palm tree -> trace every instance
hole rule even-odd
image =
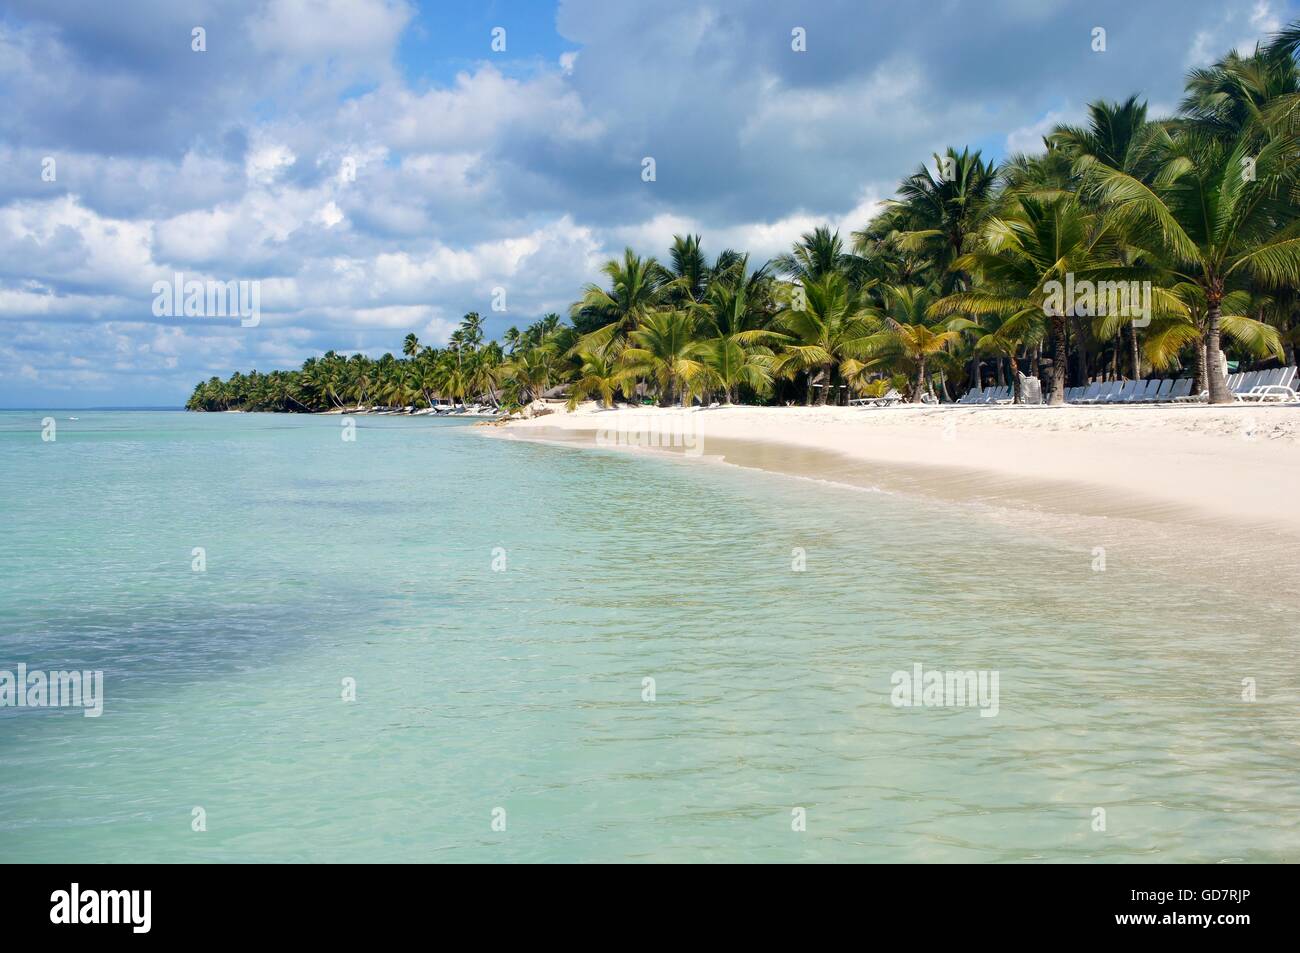
[[[1197,392],[1208,389],[1208,369],[1204,344],[1208,330],[1208,306],[1203,288],[1188,282],[1180,282],[1171,289],[1171,296],[1181,307],[1167,307],[1155,317],[1148,331],[1144,352],[1154,368],[1164,370],[1178,366],[1183,352],[1188,345],[1192,345],[1195,358],[1194,374]],[[1226,293],[1221,303],[1220,328],[1223,335],[1232,339],[1239,348],[1258,359],[1269,355],[1285,358],[1283,342],[1277,328],[1248,316],[1252,302],[1250,294],[1243,289]]]
[[[412,359],[419,352],[420,346],[417,336],[413,333],[408,333],[404,339],[402,348],[403,354]]]
[[[701,347],[694,334],[694,320],[690,312],[679,310],[646,313],[636,329],[630,332],[628,346],[620,353],[625,371],[636,376],[653,378],[658,384],[659,406],[670,406],[678,394],[684,403],[688,386],[703,370],[698,358]]]
[[[1256,48],[1251,55],[1243,55],[1234,50],[1212,66],[1190,70],[1185,83],[1186,95],[1181,104],[1178,126],[1223,142],[1234,142],[1247,132],[1266,138],[1270,127],[1276,126],[1279,118],[1286,118],[1300,98],[1300,81],[1293,58],[1300,39],[1300,24],[1293,24],[1265,48]]]
[[[543,344],[529,348],[515,355],[502,369],[503,373],[509,376],[514,383],[519,403],[524,406],[541,397],[552,384],[559,371],[560,363],[552,345]]]
[[[1150,182],[1157,171],[1157,165],[1152,156],[1151,147],[1156,129],[1147,119],[1147,105],[1135,95],[1122,103],[1100,101],[1088,104],[1089,122],[1087,127],[1058,126],[1048,141],[1074,159],[1073,172],[1082,173],[1095,164],[1121,170],[1144,182]],[[1130,363],[1134,380],[1141,377],[1141,365],[1136,317],[1130,316],[1133,320],[1128,321]],[[1121,322],[1102,320],[1095,329],[1100,338],[1108,339],[1118,332]],[[1122,263],[1132,263],[1134,257],[1122,243],[1117,253]]]
[[[1232,403],[1220,359],[1222,303],[1232,284],[1252,279],[1269,286],[1300,283],[1300,242],[1291,199],[1297,176],[1295,137],[1278,134],[1255,151],[1252,133],[1244,133],[1234,142],[1224,142],[1193,129],[1175,136],[1159,128],[1156,143],[1162,164],[1156,179],[1148,185],[1125,171],[1097,164],[1089,167],[1088,178],[1107,210],[1133,242],[1165,257],[1175,278],[1196,285],[1206,297],[1205,345],[1210,403]]]
[[[828,226],[820,226],[805,234],[794,244],[791,252],[780,255],[772,263],[777,271],[802,284],[813,282],[832,274],[852,276],[861,264],[857,257],[846,250],[837,230],[833,232]]]
[[[968,247],[973,236],[978,235],[990,212],[998,177],[997,166],[983,160],[979,151],[973,153],[967,148],[960,153],[949,147],[944,156],[934,155],[937,175],[924,165],[900,185],[897,198],[891,204],[903,210],[903,221],[898,229],[897,243],[906,251],[926,253],[936,264],[942,276],[941,292],[947,293],[959,287],[968,287],[966,276],[953,265]]]
[[[946,348],[959,342],[962,331],[975,327],[974,323],[962,318],[951,318],[945,327],[933,327],[926,321],[927,311],[936,298],[929,289],[903,286],[890,286],[885,293],[887,308],[874,311],[873,315],[884,327],[866,339],[864,354],[886,358],[900,358],[915,369],[915,379],[910,397],[911,402],[920,403],[925,392],[927,362]]]
[[[723,391],[726,405],[732,405],[739,386],[746,386],[758,394],[766,394],[771,390],[773,357],[771,351],[763,347],[747,347],[734,338],[718,337],[702,342],[697,353],[702,368],[699,380],[705,387]]]
[[[601,270],[609,277],[611,288],[607,290],[593,284],[586,285],[582,298],[572,306],[571,313],[575,326],[583,334],[582,347],[588,350],[605,346],[614,340],[623,338],[662,303],[666,296],[666,273],[653,257],[642,259],[627,247],[622,262],[610,259]]]
[[[683,236],[675,235],[669,255],[669,264],[667,271],[670,283],[666,290],[668,299],[677,306],[702,301],[710,276],[708,266],[701,249],[701,237],[697,235]]]
[[[603,408],[613,408],[615,390],[627,385],[627,375],[604,351],[590,352],[579,352],[580,367],[577,380],[572,384],[567,409],[572,410],[582,401],[594,394],[599,396],[600,403]]]
[[[1063,404],[1066,384],[1068,319],[1075,314],[1073,307],[1058,308],[1051,299],[1047,282],[1064,282],[1070,273],[1079,281],[1103,277],[1114,280],[1124,275],[1115,254],[1116,243],[1108,223],[1102,216],[1083,207],[1074,196],[1068,195],[1042,200],[1025,194],[1012,201],[1003,213],[987,221],[980,247],[956,260],[953,266],[969,272],[981,283],[975,290],[951,294],[929,306],[932,317],[948,317],[962,314],[993,315],[1021,326],[1031,322],[1049,321],[1055,349],[1050,404]]]
[[[858,358],[871,329],[866,319],[866,313],[843,274],[831,272],[804,285],[804,307],[786,309],[777,315],[773,340],[781,344],[782,350],[773,363],[773,371],[789,377],[807,373],[806,405],[811,405],[816,375],[820,373],[825,379],[818,396],[817,405],[824,405],[835,382],[835,373],[843,362]]]
[[[975,350],[979,353],[987,353],[1006,358],[1009,362],[1013,384],[1013,403],[1019,404],[1024,402],[1020,369],[1017,355],[1029,346],[1039,344],[1043,338],[1044,324],[1040,313],[1024,310],[998,315],[987,315],[993,325],[990,329],[977,324],[970,325],[972,330],[977,329],[982,332],[975,341]]]
[[[459,329],[461,341],[464,347],[472,351],[480,346],[483,341],[483,318],[476,312],[468,312],[463,317]]]
[[[900,185],[897,196],[888,206],[894,214],[892,242],[906,256],[921,256],[931,262],[940,280],[940,292],[944,294],[970,289],[970,276],[956,266],[957,259],[968,249],[992,211],[998,184],[998,167],[983,160],[980,151],[948,149],[943,156],[934,155],[935,171],[923,165]],[[979,356],[972,354],[971,375],[973,387],[979,383]]]

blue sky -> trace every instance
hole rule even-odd
[[[394,351],[407,331],[439,344],[466,310],[482,312],[492,335],[568,306],[604,260],[628,245],[661,256],[674,233],[700,232],[710,254],[732,245],[766,259],[817,223],[859,229],[904,176],[946,145],[978,147],[994,157],[1033,147],[1055,122],[1079,120],[1088,100],[1143,93],[1157,113],[1176,107],[1185,70],[1255,42],[1298,15],[1284,0],[938,0],[921,8],[882,0],[726,0],[413,3],[408,0],[83,0],[6,0],[0,20],[0,324],[0,406],[180,405],[197,380],[238,370],[288,368],[323,350]],[[153,285],[178,273],[200,281],[259,281],[261,317],[255,328],[219,318],[155,316]],[[807,52],[790,49],[794,27],[806,30]],[[641,161],[654,156],[658,178],[642,182]],[[1106,52],[1091,50],[1092,29],[1106,29]],[[506,50],[491,49],[493,28],[505,29]],[[206,50],[191,49],[195,27],[206,30]],[[491,310],[497,288],[505,290],[505,313]]]

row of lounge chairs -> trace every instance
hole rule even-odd
[[[1206,401],[1208,393],[1192,394],[1193,378],[1098,382],[1066,389],[1066,402],[1073,404],[1129,404]],[[1297,367],[1291,367],[1235,374],[1228,378],[1228,388],[1239,402],[1300,401],[1300,394],[1297,390]],[[974,388],[955,402],[960,405],[1008,404],[1013,402],[1013,389],[1009,386]]]
[[[1008,404],[1013,402],[1014,398],[1013,388],[1009,386],[991,386],[980,389],[973,389],[955,402],[959,404],[966,405],[977,404]]]
[[[1097,382],[1084,386],[1068,388],[1066,392],[1066,402],[1076,404],[1151,403],[1176,401],[1189,397],[1193,383],[1193,378],[1155,380]]]
[[[1080,404],[1116,404],[1175,402],[1181,403],[1204,401],[1209,397],[1207,392],[1191,394],[1192,378],[1159,380],[1098,382],[1082,387],[1069,388],[1066,393],[1066,402]],[[1237,401],[1248,402],[1277,401],[1281,402],[1300,400],[1300,393],[1293,389],[1298,368],[1293,367],[1234,374],[1228,378],[1228,388]]]
[[[1230,375],[1228,379],[1228,388],[1237,402],[1257,402],[1272,401],[1287,402],[1300,400],[1300,395],[1294,388],[1298,368],[1294,366],[1269,370]],[[1203,400],[1208,397],[1208,392],[1202,392],[1198,397],[1192,399]]]

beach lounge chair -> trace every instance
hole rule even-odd
[[[1111,387],[1109,391],[1104,390],[1097,403],[1102,404],[1113,404],[1127,399],[1132,390],[1132,382],[1126,381],[1111,382]]]
[[[1269,373],[1248,392],[1237,396],[1239,400],[1258,402],[1270,401],[1287,402],[1300,400],[1300,393],[1294,389],[1297,373],[1297,367],[1278,368]]]
[[[1094,382],[1079,390],[1083,391],[1075,396],[1073,403],[1091,403],[1095,402],[1102,392],[1103,382]]]
[[[1158,378],[1146,381],[1139,381],[1129,400],[1130,403],[1146,403],[1153,400],[1160,387],[1161,382]]]
[[[850,401],[850,405],[854,405],[866,407],[874,407],[889,406],[901,402],[903,399],[902,395],[895,389],[891,388],[887,393],[878,397],[870,397],[854,399]]]
[[[1119,381],[1113,381],[1109,382],[1100,382],[1097,386],[1096,392],[1090,397],[1083,398],[1080,402],[1094,404],[1108,402],[1118,391],[1121,385]]]
[[[1164,379],[1158,382],[1158,386],[1154,394],[1148,396],[1147,402],[1154,403],[1164,402],[1169,399],[1175,383],[1174,379]]]
[[[1252,394],[1280,381],[1282,369],[1273,369],[1256,373],[1250,374],[1250,380],[1239,390],[1234,392],[1234,398],[1239,401],[1250,400]]]
[[[1172,402],[1181,403],[1201,401],[1205,400],[1207,395],[1204,391],[1198,394],[1192,394],[1191,389],[1194,385],[1194,378],[1181,378],[1176,382],[1175,387],[1170,396]]]

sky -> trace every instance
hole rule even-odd
[[[1053,124],[1081,120],[1088,101],[1144,95],[1156,115],[1176,108],[1186,70],[1253,45],[1300,14],[1293,0],[933,0],[923,5],[880,0],[654,0],[453,0],[419,3],[408,0],[4,0],[0,22],[0,407],[177,406],[208,376],[290,368],[323,351],[397,352],[406,333],[440,345],[468,310],[483,314],[490,337],[567,307],[625,245],[664,258],[674,234],[700,233],[708,256],[733,246],[766,261],[818,223],[849,232],[865,225],[902,178],[948,146],[977,148],[993,159],[1036,147]],[[246,319],[192,312],[158,292],[179,273],[185,282],[246,282]],[[1105,30],[1105,50],[1094,50],[1096,28]]]

